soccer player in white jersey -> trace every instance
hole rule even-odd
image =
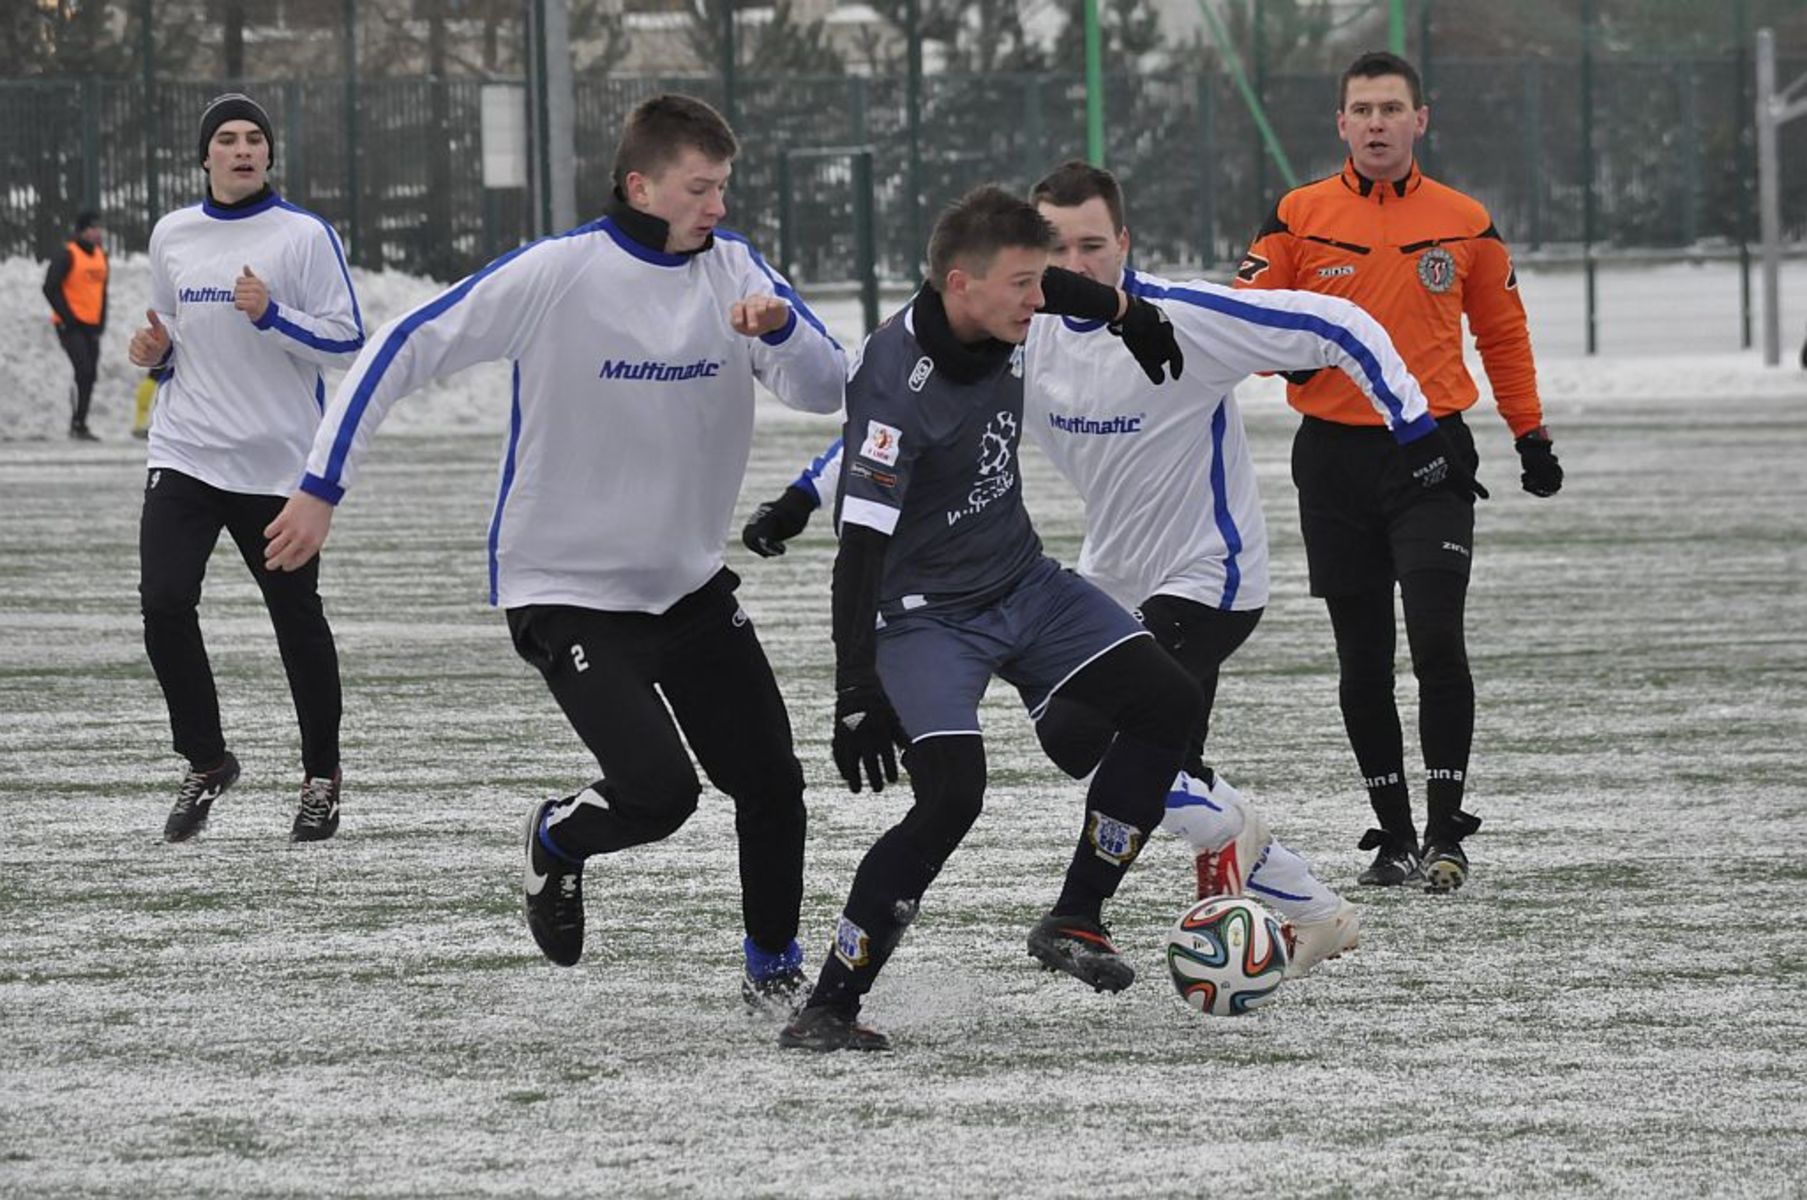
[[[323,368],[347,366],[364,343],[361,318],[339,240],[325,220],[282,199],[266,182],[273,156],[272,127],[263,109],[246,95],[230,93],[212,100],[201,117],[198,154],[208,184],[202,203],[164,215],[150,235],[151,307],[129,346],[130,361],[159,375],[159,395],[148,432],[147,481],[140,533],[141,595],[147,652],[168,704],[175,748],[190,764],[164,828],[167,841],[184,842],[204,827],[214,801],[237,780],[240,765],[227,746],[197,611],[206,566],[222,529],[229,531],[269,609],[299,720],[304,780],[291,838],[309,842],[331,837],[339,826],[341,694],[336,649],[318,590],[318,558],[311,554],[286,573],[265,568],[265,529],[301,476],[324,401]]]
[[[733,595],[739,582],[722,554],[752,442],[755,377],[792,407],[828,415],[841,407],[846,357],[790,286],[743,238],[720,227],[737,140],[718,112],[692,97],[662,94],[640,104],[627,118],[614,160],[615,201],[606,217],[510,253],[378,331],[339,389],[320,428],[302,485],[271,529],[271,564],[290,568],[318,549],[374,430],[393,401],[435,378],[485,360],[513,360],[510,428],[489,536],[491,601],[504,609],[517,652],[537,669],[604,775],[566,797],[534,804],[525,831],[524,907],[532,937],[551,961],[573,966],[584,949],[584,860],[666,838],[694,813],[701,790],[685,742],[713,784],[734,800],[745,928],[743,996],[751,1009],[788,1013],[804,984],[798,931],[806,815],[788,713],[751,623]]]
[[[1025,417],[1031,435],[1086,501],[1086,530],[1077,570],[1121,603],[1136,610],[1152,634],[1201,683],[1206,701],[1183,775],[1173,786],[1165,826],[1185,837],[1196,853],[1199,895],[1248,890],[1271,901],[1293,925],[1299,952],[1293,974],[1356,945],[1355,909],[1313,878],[1301,859],[1269,836],[1266,822],[1223,777],[1203,764],[1202,751],[1220,666],[1250,635],[1268,599],[1267,542],[1255,477],[1233,388],[1252,372],[1341,367],[1355,380],[1401,439],[1424,431],[1425,399],[1381,326],[1355,305],[1304,292],[1243,293],[1208,282],[1175,283],[1126,268],[1130,242],[1120,187],[1111,173],[1082,162],[1067,162],[1034,186],[1030,197],[1057,232],[1052,264],[1162,304],[1187,359],[1184,378],[1159,386],[1121,365],[1121,351],[1100,322],[1044,315],[1033,320],[1028,341]],[[769,554],[802,528],[813,508],[836,490],[840,456],[834,447],[749,523],[742,538],[756,553]],[[1066,697],[1055,696],[1036,725],[1049,757],[1076,778],[1093,771],[1114,734],[1103,717]]]

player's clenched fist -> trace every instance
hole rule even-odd
[[[156,310],[146,310],[146,316],[149,324],[134,332],[128,348],[128,358],[137,367],[148,368],[159,365],[169,353],[171,346],[170,334],[162,324]]]
[[[791,318],[791,309],[786,301],[772,295],[758,295],[743,298],[734,302],[729,309],[730,325],[737,333],[750,337],[762,336],[782,329]]]
[[[255,322],[263,317],[270,302],[267,285],[256,276],[249,265],[244,265],[234,287],[234,306]]]

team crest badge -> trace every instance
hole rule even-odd
[[[1098,857],[1108,863],[1118,866],[1128,866],[1138,854],[1143,838],[1142,832],[1135,827],[1094,810],[1088,813],[1087,835]]]
[[[899,429],[875,420],[869,420],[867,434],[859,452],[862,457],[888,465],[896,466],[901,433]]]
[[[850,969],[858,969],[870,962],[870,945],[867,933],[843,914],[839,919],[834,940],[834,955]]]
[[[1456,268],[1453,257],[1445,249],[1433,246],[1420,256],[1417,266],[1419,280],[1426,290],[1434,294],[1446,293],[1455,284]]]

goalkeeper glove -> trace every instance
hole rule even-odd
[[[1467,499],[1488,498],[1489,493],[1456,458],[1446,436],[1438,427],[1428,434],[1402,446],[1410,476],[1426,494],[1439,489],[1448,489]]]
[[[812,513],[818,505],[816,499],[800,487],[791,484],[777,499],[759,505],[742,531],[742,539],[747,548],[763,558],[785,554],[785,542],[799,534],[805,529]]]
[[[1546,427],[1541,425],[1516,438],[1514,445],[1522,461],[1521,483],[1525,491],[1539,497],[1550,497],[1560,490],[1564,477],[1563,469],[1553,451],[1553,444]]]
[[[907,744],[904,731],[877,678],[873,676],[859,679],[837,688],[832,746],[832,756],[839,772],[851,791],[861,792],[863,771],[872,792],[882,792],[885,782],[897,783],[898,775],[895,748]]]

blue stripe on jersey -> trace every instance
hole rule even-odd
[[[1343,348],[1360,366],[1374,393],[1390,414],[1393,424],[1403,430],[1407,424],[1402,417],[1403,402],[1387,385],[1378,361],[1369,347],[1350,330],[1313,314],[1273,309],[1230,298],[1179,287],[1163,287],[1151,284],[1127,271],[1124,288],[1135,295],[1151,298],[1177,300],[1255,325],[1310,332]]]
[[[497,499],[487,539],[490,584],[489,601],[492,607],[499,603],[499,567],[498,554],[499,534],[506,502],[515,477],[516,455],[521,425],[520,388],[520,365],[517,360],[513,365],[510,428]]]
[[[1223,610],[1230,610],[1239,590],[1241,573],[1238,557],[1244,547],[1240,532],[1230,512],[1224,457],[1224,439],[1227,429],[1227,402],[1221,399],[1210,422],[1213,452],[1210,473],[1215,522],[1226,548],[1224,563],[1225,582],[1219,606]]]
[[[819,507],[823,501],[816,483],[829,463],[841,455],[843,448],[843,439],[838,437],[818,456],[810,464],[792,485],[814,496]]]
[[[350,279],[348,268],[341,244],[335,230],[323,217],[283,199],[279,204],[282,208],[311,218],[320,223],[325,231],[336,258],[351,301],[354,321],[360,345],[366,335],[355,290]]]
[[[259,329],[273,329],[300,343],[329,353],[351,353],[362,348],[365,339],[360,331],[353,339],[339,340],[324,338],[290,321],[283,316],[277,301],[270,299],[264,315],[252,323]]]
[[[315,399],[317,408],[323,413],[326,401],[324,382],[323,376],[316,370]]]
[[[714,231],[717,237],[743,245],[754,263],[773,284],[775,293],[782,298],[814,328],[840,350],[839,344],[829,334],[821,320],[813,313],[792,286],[782,281],[770,268],[759,253],[742,234],[718,228]]]
[[[445,292],[403,318],[384,340],[353,395],[335,437],[322,480],[336,487],[352,444],[356,430],[375,390],[384,374],[411,334],[423,324],[443,314],[465,298],[476,284],[515,258],[548,239],[541,239],[505,253]],[[567,237],[595,230],[597,224],[593,223],[556,236]]]

